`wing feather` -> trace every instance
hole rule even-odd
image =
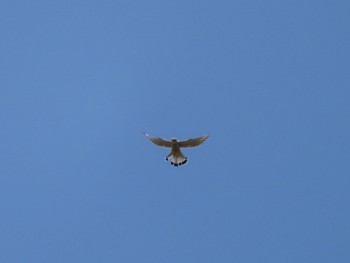
[[[145,133],[144,133],[145,135],[150,141],[159,146],[167,148],[171,148],[172,147],[172,143],[171,141],[156,137],[150,136],[149,134]]]
[[[197,138],[187,139],[189,140],[179,141],[178,143],[179,147],[185,148],[198,146],[199,145],[203,143],[209,136],[208,135],[204,135],[202,136]]]

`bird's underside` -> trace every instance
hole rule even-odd
[[[178,141],[174,138],[170,140],[168,140],[156,137],[150,136],[149,134],[145,133],[144,133],[147,138],[149,139],[155,144],[162,147],[167,148],[171,148],[171,152],[166,156],[166,161],[171,161],[171,164],[177,167],[183,165],[187,163],[187,157],[182,153],[180,148],[184,148],[195,147],[203,143],[208,137],[208,135],[206,135],[196,138],[186,140],[182,141]]]
[[[172,148],[171,152],[167,155],[166,160],[167,162],[170,158],[171,162],[170,161],[171,165],[178,166],[179,166],[183,165],[187,163],[187,157],[183,155],[183,154],[180,149],[181,148]]]

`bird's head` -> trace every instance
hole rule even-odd
[[[176,138],[172,138],[171,141],[172,142],[177,142],[177,139]]]

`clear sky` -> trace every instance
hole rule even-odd
[[[219,1],[196,0],[192,1],[89,1],[75,0],[47,1],[1,0],[0,8],[0,261],[5,263],[40,262],[58,263],[95,262],[152,263],[157,262],[186,263],[199,262],[346,263],[350,262],[350,50],[350,1]],[[175,168],[164,160],[169,151],[153,145],[142,132],[161,137],[185,139],[209,133],[210,137],[201,147],[183,150],[189,161],[186,166]]]

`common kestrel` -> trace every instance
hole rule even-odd
[[[185,148],[194,147],[199,145],[203,143],[208,137],[208,135],[204,135],[200,137],[186,140],[182,141],[179,141],[175,138],[170,139],[172,140],[168,140],[156,137],[150,136],[149,134],[145,133],[144,133],[146,137],[152,141],[155,144],[162,147],[167,148],[171,148],[171,152],[166,156],[166,160],[167,162],[170,158],[171,160],[171,165],[178,166],[179,166],[183,165],[187,163],[187,157],[183,155],[183,154],[180,149],[181,148]]]

